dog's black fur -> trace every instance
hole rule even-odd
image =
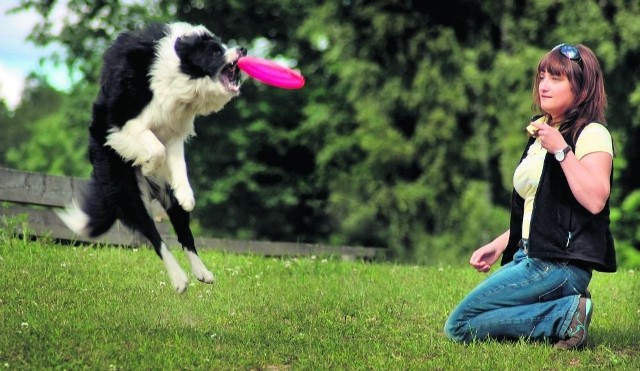
[[[214,278],[197,255],[189,220],[195,201],[188,181],[184,159],[184,142],[194,134],[193,122],[196,115],[206,115],[222,109],[226,103],[239,94],[240,75],[235,62],[247,53],[245,48],[229,48],[217,37],[205,28],[184,23],[152,24],[142,30],[121,33],[105,53],[99,92],[93,106],[92,121],[89,130],[89,156],[93,169],[88,188],[82,200],[77,201],[58,214],[75,233],[95,237],[107,232],[117,219],[146,237],[165,264],[173,285],[178,292],[184,292],[188,283],[187,276],[177,263],[159,234],[149,210],[149,202],[155,198],[164,207],[196,277],[203,282],[212,283]]]

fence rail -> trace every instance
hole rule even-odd
[[[63,207],[80,194],[87,184],[87,180],[79,178],[52,175],[5,168],[0,167],[0,202],[4,201],[4,205],[0,206],[0,211],[7,228],[6,217],[26,217],[26,228],[21,225],[13,225],[17,233],[27,233],[34,236],[47,236],[55,240],[88,243],[100,243],[129,246],[149,246],[148,241],[143,237],[131,231],[118,222],[105,234],[96,238],[88,238],[76,235],[65,226],[52,209]],[[216,238],[195,237],[197,249],[213,249],[235,253],[244,253],[271,256],[283,256],[338,255],[345,259],[361,258],[370,259],[381,256],[383,249],[374,247],[336,246],[302,243],[220,239]],[[157,204],[152,206],[158,229],[169,246],[181,246],[175,236],[171,234],[171,228],[161,207]]]

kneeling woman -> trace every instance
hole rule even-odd
[[[587,290],[593,271],[616,272],[616,261],[613,240],[609,227],[609,199],[612,181],[613,151],[612,138],[606,126],[605,113],[607,102],[602,71],[594,53],[584,45],[561,44],[545,54],[539,63],[533,89],[534,103],[541,113],[533,119],[529,129],[531,134],[514,176],[510,228],[491,242],[481,247],[472,254],[470,264],[479,272],[487,272],[500,257],[503,266],[470,292],[452,312],[445,325],[445,334],[451,339],[462,342],[489,339],[527,339],[552,341],[558,349],[582,348],[586,343],[588,328],[593,310],[593,302]]]

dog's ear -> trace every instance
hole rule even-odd
[[[177,38],[175,42],[174,48],[176,52],[179,56],[185,53],[187,53],[191,50],[197,47],[200,42],[202,38],[201,36],[196,34],[190,35],[184,35]]]
[[[180,68],[182,72],[194,78],[200,78],[206,76],[213,76],[224,63],[225,46],[216,38],[208,35],[194,34],[181,36],[176,39],[174,46],[175,51],[180,60]]]

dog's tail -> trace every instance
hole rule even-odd
[[[90,217],[79,207],[75,199],[73,199],[66,207],[65,209],[59,209],[55,210],[56,213],[61,220],[65,223],[68,228],[76,234],[84,237],[90,236],[91,233],[88,227],[90,221]]]
[[[57,215],[67,226],[71,230],[77,235],[87,237],[96,237],[101,235],[108,231],[115,222],[117,213],[115,205],[115,200],[110,200],[108,196],[96,189],[92,179],[87,193],[80,202],[74,199],[65,209],[56,210]]]

